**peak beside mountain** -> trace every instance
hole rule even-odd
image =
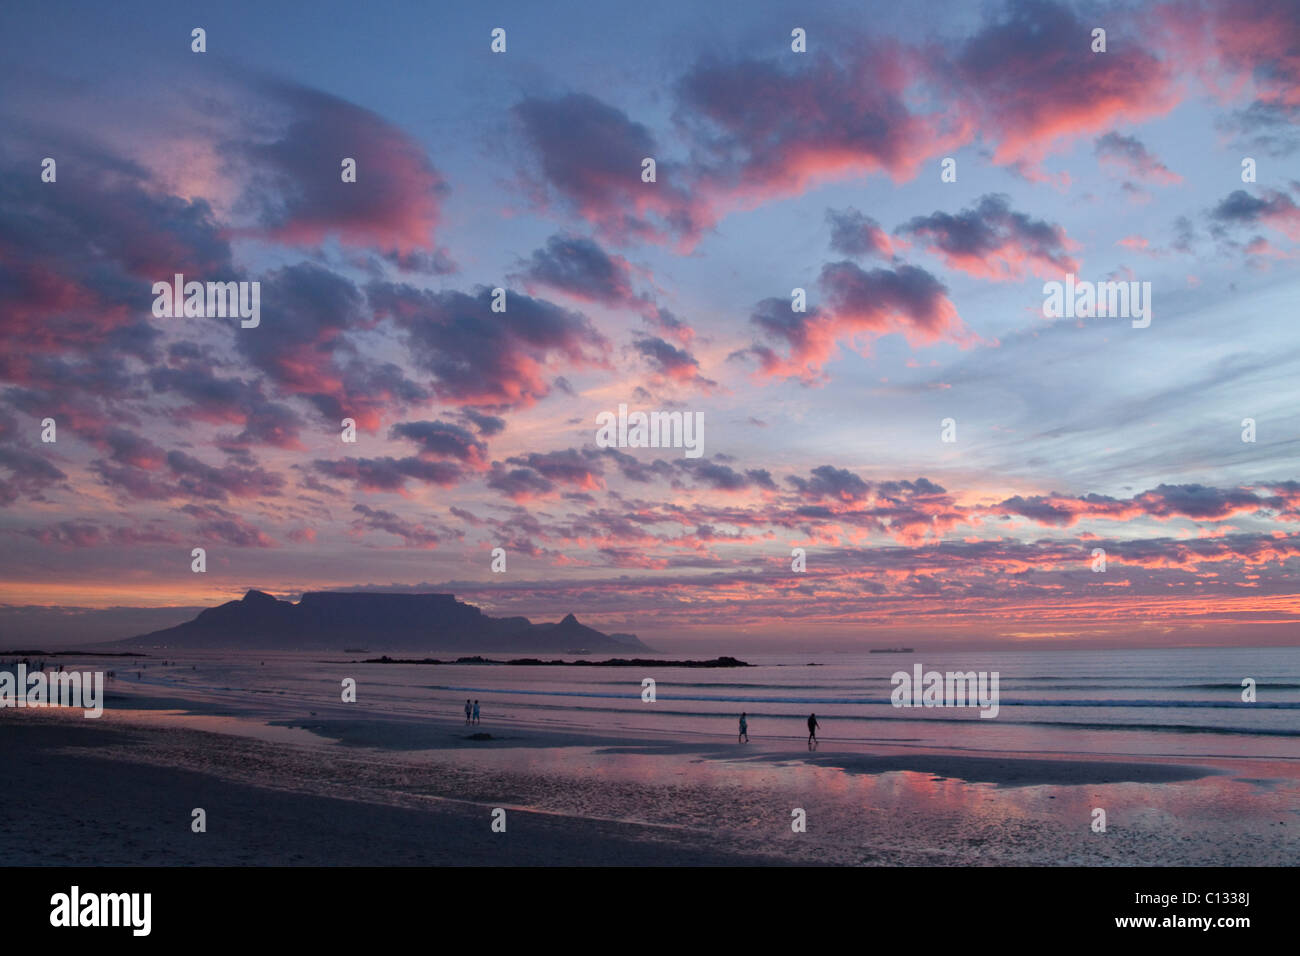
[[[632,634],[608,635],[580,623],[572,612],[557,623],[535,624],[523,617],[494,618],[446,593],[305,592],[297,605],[252,588],[242,598],[200,612],[193,621],[119,642],[123,645],[197,649],[205,648],[322,649],[445,649],[522,652],[527,651],[570,651],[578,647],[595,652],[632,648],[650,650]]]

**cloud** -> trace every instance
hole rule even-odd
[[[152,282],[179,271],[189,274],[231,274],[230,248],[206,200],[188,200],[158,191],[143,168],[91,143],[65,143],[58,153],[63,170],[76,169],[76,176],[65,172],[56,184],[43,183],[25,169],[29,154],[49,144],[26,142],[34,133],[15,126],[7,143],[0,150],[0,315],[0,380],[49,393],[47,408],[62,397],[79,405],[84,420],[108,421],[96,392],[117,394],[101,387],[111,378],[125,378],[127,357],[150,357],[160,334],[140,317],[150,312]],[[15,168],[13,154],[22,152],[23,169]]]
[[[435,421],[414,421],[399,423],[391,428],[390,437],[411,440],[419,446],[419,457],[427,459],[455,459],[479,471],[487,468],[485,457],[488,446],[464,428],[450,423]]]
[[[876,257],[888,260],[894,255],[894,243],[876,220],[852,208],[841,210],[826,209],[826,218],[832,229],[830,248],[838,254],[852,258]]]
[[[1250,226],[1261,224],[1278,230],[1293,239],[1300,240],[1300,209],[1287,194],[1273,190],[1263,190],[1263,197],[1256,197],[1243,190],[1236,190],[1223,199],[1209,214],[1222,236],[1224,227]]]
[[[544,453],[531,453],[506,459],[506,464],[516,466],[516,469],[525,469],[549,483],[559,483],[590,491],[603,489],[603,471],[599,457],[589,451],[585,453],[574,448]],[[540,482],[528,481],[532,487],[541,488]],[[494,462],[494,478],[501,474]],[[489,486],[498,487],[489,479]],[[518,475],[511,480],[520,480]]]
[[[754,59],[728,61],[711,56],[694,65],[676,84],[677,118],[696,144],[693,165],[697,191],[715,207],[748,206],[800,193],[818,183],[874,172],[885,173],[897,180],[911,178],[923,160],[959,141],[965,134],[961,122],[950,123],[942,114],[918,115],[909,108],[907,91],[910,81],[907,54],[896,45],[854,36],[841,53],[830,51],[780,62]]]
[[[21,532],[45,544],[79,548],[96,546],[103,542],[104,536],[100,527],[94,523],[72,520],[59,521],[56,525],[38,529],[28,529]]]
[[[1223,101],[1239,99],[1243,93],[1251,98],[1245,107],[1215,121],[1218,128],[1244,134],[1254,146],[1277,156],[1291,155],[1300,145],[1296,132],[1300,117],[1300,52],[1294,39],[1300,34],[1300,8],[1288,0],[1187,0],[1158,7],[1155,18],[1169,37],[1170,55],[1194,65],[1205,85]]]
[[[926,270],[904,264],[896,269],[877,268],[867,271],[848,261],[824,265],[818,283],[827,301],[802,313],[792,311],[790,301],[774,298],[761,301],[751,315],[751,321],[766,338],[784,343],[788,348],[788,358],[761,344],[743,353],[758,357],[763,374],[781,377],[797,377],[808,384],[824,378],[824,368],[841,344],[869,342],[888,333],[902,333],[915,347],[945,340],[964,347],[974,341],[948,297],[946,287]]]
[[[330,478],[351,481],[357,490],[369,492],[390,492],[407,495],[407,481],[412,479],[427,484],[449,487],[459,483],[463,477],[462,468],[450,462],[426,461],[416,457],[397,459],[390,456],[372,458],[359,458],[349,457],[339,460],[314,460],[313,468]]]
[[[633,347],[650,365],[655,372],[662,378],[682,383],[693,382],[708,388],[714,387],[717,383],[701,376],[699,372],[699,362],[689,351],[675,346],[661,338],[654,336],[638,336],[633,343]]]
[[[385,532],[402,538],[404,547],[423,549],[431,549],[436,547],[443,536],[448,536],[446,529],[429,529],[423,524],[411,522],[389,511],[371,508],[363,504],[356,504],[352,511],[360,516],[353,524],[355,530],[376,530]]]
[[[1121,499],[1095,494],[1073,497],[1053,493],[1045,496],[1016,496],[1007,499],[992,508],[992,513],[1020,515],[1045,526],[1070,527],[1085,519],[1124,521],[1145,517],[1163,520],[1182,518],[1200,521],[1220,521],[1238,514],[1252,514],[1265,508],[1283,509],[1287,505],[1284,498],[1262,498],[1248,489],[1222,489],[1196,484],[1173,485],[1162,484],[1128,499]]]
[[[719,460],[715,460],[701,459],[682,459],[674,462],[673,467],[689,474],[698,485],[717,491],[736,492],[756,487],[766,490],[775,490],[776,486],[769,472],[764,469],[750,469],[740,472]]]
[[[528,169],[523,172],[527,189],[538,204],[548,205],[556,201],[594,226],[601,234],[616,241],[641,240],[693,239],[700,233],[696,207],[676,165],[666,160],[649,130],[622,111],[586,93],[573,93],[555,98],[527,97],[512,109],[531,150]],[[656,159],[656,183],[642,182],[642,161],[646,158]]]
[[[823,465],[812,469],[810,478],[806,479],[799,476],[787,476],[786,482],[797,490],[800,496],[810,500],[821,500],[825,498],[831,498],[843,501],[854,501],[866,498],[870,491],[870,486],[857,475],[847,470],[829,465]]]
[[[432,266],[439,272],[445,263],[408,257],[420,251],[431,252],[440,218],[440,201],[450,189],[415,138],[369,110],[320,91],[265,77],[253,79],[240,96],[258,104],[248,112],[276,115],[276,138],[264,140],[245,127],[232,130],[222,150],[237,158],[246,178],[240,206],[252,208],[258,225],[246,231],[288,244],[314,245],[331,236],[348,245],[368,247],[405,256],[396,262],[407,267]],[[342,158],[356,159],[357,182],[342,182]]]
[[[1136,122],[1168,113],[1178,102],[1179,94],[1174,71],[1151,51],[1151,43],[1131,42],[1119,34],[1119,19],[1107,20],[1107,52],[1091,52],[1092,21],[1084,22],[1065,4],[1041,0],[1012,0],[1001,7],[1001,15],[961,45],[951,66],[935,66],[935,73],[973,118],[982,136],[993,145],[993,162],[1014,165],[1035,176],[1034,166],[1049,153],[1075,139],[1094,134],[1123,122]]]
[[[655,307],[652,311],[648,312],[643,316],[651,329],[663,335],[676,341],[683,346],[689,346],[694,339],[695,335],[694,329],[668,309],[661,307]]]
[[[173,451],[167,454],[166,461],[169,470],[176,479],[175,495],[224,501],[229,496],[248,498],[276,496],[284,484],[284,478],[257,467],[249,468],[231,465],[218,468],[207,464],[183,452]]]
[[[183,421],[243,425],[242,432],[226,438],[227,445],[262,445],[301,450],[299,435],[303,424],[300,416],[292,409],[269,398],[260,383],[236,378],[221,378],[215,375],[209,361],[183,359],[168,366],[157,366],[148,373],[148,382],[156,393],[179,395],[191,404],[170,412]]]
[[[184,505],[180,510],[196,519],[200,541],[213,540],[236,547],[261,548],[271,548],[276,546],[276,542],[260,529],[236,515],[215,505],[195,505]]]
[[[282,476],[259,467],[250,459],[241,464],[232,463],[221,467],[213,466],[179,450],[165,453],[153,443],[123,431],[115,431],[102,443],[111,450],[111,460],[94,460],[88,468],[104,485],[117,491],[127,500],[162,501],[181,498],[224,501],[229,498],[256,499],[279,496],[285,483]]]
[[[522,269],[510,277],[524,283],[530,292],[537,286],[545,286],[568,294],[583,301],[615,306],[648,307],[648,302],[633,291],[630,265],[623,257],[609,255],[594,240],[568,235],[549,236],[545,248],[535,250],[526,262],[521,263]]]
[[[490,437],[500,433],[506,428],[506,421],[500,417],[486,414],[471,408],[462,408],[459,413],[478,430],[479,434],[485,437]]]
[[[45,501],[46,492],[52,490],[53,486],[66,480],[68,476],[45,457],[18,446],[6,444],[0,446],[0,468],[9,471],[8,477],[0,477],[0,506],[7,506],[24,497],[34,501]]]
[[[130,466],[147,470],[156,470],[161,469],[167,457],[164,450],[149,440],[126,429],[115,428],[105,436],[105,443],[111,451],[112,460]]]
[[[1113,131],[1098,138],[1094,143],[1095,153],[1102,162],[1116,165],[1128,174],[1145,182],[1167,185],[1181,183],[1182,177],[1174,173],[1149,152],[1143,143],[1135,137],[1122,135]]]
[[[518,292],[507,291],[505,312],[492,312],[492,290],[480,286],[473,295],[452,291],[434,292],[388,283],[371,283],[366,293],[377,314],[391,318],[403,334],[415,366],[433,376],[432,391],[442,400],[458,404],[507,408],[529,407],[549,394],[556,365],[564,361],[575,367],[605,367],[609,344],[584,315]]]
[[[488,487],[500,491],[513,500],[518,501],[525,501],[551,494],[555,489],[554,483],[532,468],[526,467],[508,468],[500,462],[494,462],[487,483]]]
[[[299,397],[311,404],[323,418],[335,425],[345,417],[352,417],[363,430],[374,431],[386,409],[427,399],[427,392],[406,377],[394,363],[378,363],[361,355],[353,337],[377,324],[368,312],[363,294],[350,280],[314,263],[304,262],[274,271],[262,278],[262,308],[274,311],[274,319],[263,322],[258,328],[235,332],[236,348],[281,391]]]
[[[980,198],[975,205],[954,215],[938,211],[928,216],[918,216],[896,229],[897,233],[920,242],[931,252],[941,256],[947,265],[978,278],[1002,281],[1022,278],[1026,272],[1045,277],[1078,271],[1079,263],[1068,254],[1075,246],[1062,227],[1011,209],[1009,198],[999,194],[989,194]]]

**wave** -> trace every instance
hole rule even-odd
[[[1105,699],[1009,700],[1004,697],[999,700],[999,707],[1088,707],[1104,709],[1133,708],[1201,708],[1253,710],[1300,709],[1300,702],[1188,701],[1144,699]],[[818,706],[833,704],[874,705],[894,707],[888,697],[773,696],[719,695],[692,695],[673,693],[670,688],[657,690],[656,699],[665,701],[718,702],[722,703],[807,704]],[[475,694],[512,695],[627,700],[638,700],[641,692],[638,686],[622,693],[610,693],[590,691],[518,689],[445,685],[431,685],[430,689]],[[915,708],[935,711],[943,708]]]
[[[961,724],[996,729],[993,725],[1021,727],[1050,727],[1092,731],[1147,732],[1190,734],[1237,735],[1289,738],[1300,738],[1300,729],[1278,729],[1196,724],[1108,722],[1093,720],[1008,719],[1000,715],[996,721],[986,721],[974,716],[937,716],[941,709],[935,708],[928,711],[931,716],[898,716],[868,717],[860,715],[821,714],[818,719],[826,721],[822,736],[828,740],[859,740],[892,743],[904,738],[854,737],[831,736],[824,733],[849,721],[867,724]],[[610,707],[537,703],[528,705],[529,711],[546,711],[571,715],[575,713],[608,715],[612,717],[627,717],[627,710]],[[710,725],[721,720],[733,721],[733,715],[683,709],[659,708],[655,716],[689,719]],[[751,729],[762,727],[766,721],[787,721],[801,723],[807,718],[805,714],[756,711],[748,711]],[[765,738],[783,736],[779,734],[755,733]],[[905,709],[899,709],[899,714],[909,714]]]
[[[1176,708],[1217,708],[1250,710],[1263,709],[1300,709],[1300,702],[1259,702],[1247,703],[1239,700],[1229,701],[1185,701],[1163,700],[1075,700],[1009,701],[1004,698],[1000,700],[1000,706],[1079,707],[1118,708],[1161,707]]]
[[[1083,678],[1033,678],[1000,676],[1000,690],[1040,690],[1033,685],[1040,680],[1062,681],[1069,680],[1075,683],[1053,683],[1049,691],[1083,690],[1136,691],[1217,690],[1239,693],[1243,686],[1238,682],[1161,683],[1168,678],[1153,677],[1150,681],[1135,682],[1132,674],[1121,677],[1104,679],[1128,683],[1095,683]],[[685,688],[695,690],[776,691],[789,690],[811,692],[821,691],[862,692],[861,681],[884,685],[889,681],[882,676],[867,678],[853,678],[851,683],[834,682],[828,683],[803,682],[799,683],[758,683],[745,681],[699,682],[676,680],[659,681],[658,686],[662,688]],[[1257,681],[1256,690],[1300,690],[1300,682]],[[622,687],[624,681],[615,682],[607,678],[587,681],[571,681],[572,686],[606,687],[616,683]],[[1050,688],[1041,688],[1046,693]]]

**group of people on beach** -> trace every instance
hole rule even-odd
[[[467,699],[464,706],[465,720],[466,725],[476,725],[480,723],[480,705],[478,700]],[[821,727],[814,712],[807,717],[808,737],[808,748],[814,751],[817,747],[816,731]],[[738,743],[749,743],[747,712],[742,712],[739,718],[739,724]]]
[[[807,747],[811,750],[815,750],[817,746],[816,730],[821,727],[814,714],[810,714],[807,723],[809,734]],[[739,719],[738,743],[749,743],[748,731],[747,712],[742,712]]]

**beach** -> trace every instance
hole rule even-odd
[[[604,716],[572,722],[511,707],[470,728],[451,705],[413,712],[395,691],[367,705],[381,678],[365,671],[357,704],[319,701],[306,710],[298,697],[200,681],[113,682],[102,718],[60,709],[0,711],[0,736],[7,765],[25,768],[0,782],[12,822],[0,847],[11,864],[209,865],[1291,865],[1300,857],[1300,776],[1291,736],[1203,735],[1223,746],[1190,748],[1179,734],[1153,735],[1167,744],[1142,754],[952,746],[911,738],[842,739],[833,717],[816,752],[792,734],[763,735],[777,721],[751,717],[751,743],[737,744],[733,729],[687,736],[650,723],[636,733]],[[426,690],[430,671],[407,668],[382,680]],[[520,683],[524,675],[499,670],[471,676]],[[206,833],[191,833],[192,809],[206,811]],[[496,809],[505,810],[505,832],[491,829]],[[1096,731],[1051,732],[1057,742]],[[1096,809],[1105,810],[1105,832],[1093,830]],[[798,809],[807,819],[803,833],[791,828]],[[172,661],[173,676],[190,669]],[[986,733],[978,721],[966,733]]]

